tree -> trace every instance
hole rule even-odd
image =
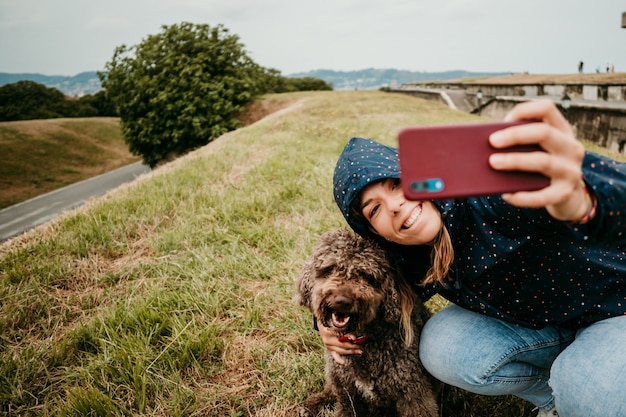
[[[332,85],[321,79],[312,77],[304,77],[302,78],[286,78],[286,83],[288,87],[288,91],[312,91],[329,90],[333,90]]]
[[[221,25],[214,27],[204,24],[194,24],[185,22],[178,25],[162,26],[162,33],[149,36],[138,45],[130,48],[125,45],[116,48],[113,56],[99,75],[107,96],[113,103],[121,119],[122,131],[132,153],[142,156],[144,161],[152,167],[169,157],[179,155],[206,144],[222,134],[239,126],[236,117],[247,103],[263,91],[263,84],[267,82],[264,70],[249,58],[238,38]]]
[[[79,114],[85,114],[92,109],[95,111],[95,115],[99,116],[114,117],[118,116],[114,106],[106,96],[104,91],[101,90],[92,95],[88,94],[81,97],[78,101],[81,110]]]
[[[0,121],[26,120],[64,117],[67,109],[67,105],[64,94],[56,89],[31,81],[18,81],[17,83],[9,84],[0,87]]]

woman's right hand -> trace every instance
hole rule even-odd
[[[490,156],[491,168],[502,170],[520,170],[540,173],[551,179],[550,185],[540,190],[535,191],[504,194],[503,198],[510,204],[520,207],[544,207],[553,218],[563,221],[578,221],[589,211],[589,205],[582,181],[582,162],[585,155],[585,148],[575,137],[573,129],[553,102],[545,100],[537,100],[518,104],[509,114],[505,120],[539,119],[545,123],[534,123],[509,128],[493,133],[490,138],[491,145],[497,148],[504,148],[515,145],[536,144],[542,147],[544,152],[512,153],[495,153]]]
[[[326,348],[330,352],[332,357],[338,364],[342,365],[346,364],[343,355],[358,354],[363,354],[360,346],[349,341],[345,342],[341,342],[335,333],[322,325],[318,322],[319,333]],[[351,334],[345,336],[350,340],[354,341],[357,338]]]

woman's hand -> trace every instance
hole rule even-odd
[[[528,101],[518,105],[508,114],[506,121],[513,121],[531,119],[539,119],[544,123],[535,123],[508,128],[494,133],[490,138],[490,143],[496,148],[503,148],[520,144],[538,144],[545,152],[511,153],[498,153],[490,156],[491,167],[498,170],[521,170],[541,173],[550,179],[550,185],[541,190],[504,194],[503,198],[510,204],[521,207],[545,207],[554,219],[566,221],[576,221],[584,217],[589,207],[582,180],[582,161],[584,157],[584,146],[576,139],[572,128],[552,101]]]
[[[318,322],[319,333],[326,348],[337,363],[343,365],[345,361],[342,355],[357,354],[363,353],[359,346],[349,341],[345,342],[340,342],[336,334],[325,327]],[[348,339],[353,341],[357,338],[353,335],[346,335]]]

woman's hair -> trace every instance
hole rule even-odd
[[[442,227],[433,242],[432,249],[430,255],[430,266],[420,284],[422,285],[438,283],[443,284],[445,280],[449,277],[454,258],[454,252],[450,236],[442,221]],[[367,229],[372,230],[373,228],[367,219],[363,214],[361,208],[361,192],[354,200],[350,205],[350,215],[353,216],[354,220],[364,225]]]
[[[401,306],[400,326],[403,333],[403,340],[406,346],[411,346],[415,336],[412,323],[412,313],[415,302],[415,294],[412,287],[411,287],[402,274],[399,274],[402,278],[397,282],[399,295]]]
[[[442,221],[441,228],[433,243],[433,246],[430,258],[431,264],[421,284],[423,285],[433,283],[443,284],[445,279],[449,277],[454,259],[454,252],[450,236]]]

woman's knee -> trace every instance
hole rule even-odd
[[[454,305],[444,309],[432,317],[426,324],[422,332],[420,344],[420,357],[426,370],[443,382],[475,392],[495,395],[515,391],[519,386],[546,385],[547,376],[550,365],[559,352],[559,332],[550,330],[538,331],[508,324],[502,321],[469,311]]]
[[[487,343],[484,334],[470,330],[475,325],[480,326],[476,321],[475,314],[453,305],[442,310],[431,318],[423,328],[420,339],[420,358],[427,371],[440,380],[456,386],[471,385],[480,385],[484,376],[488,373],[489,369],[501,354],[492,349],[484,349],[480,347]]]
[[[552,388],[559,413],[566,416],[595,416],[604,415],[609,416],[626,415],[626,404],[623,392],[626,381],[626,317],[620,317],[606,320],[595,324],[580,332],[575,341],[562,352],[552,365],[549,384]]]
[[[455,306],[451,306],[439,312],[429,319],[422,330],[420,338],[420,359],[426,369],[437,378],[442,379],[443,376],[439,370],[456,368],[455,363],[463,360],[456,352],[457,344],[456,340],[452,340],[450,336],[454,337],[454,319],[450,313],[452,309],[459,308]]]

